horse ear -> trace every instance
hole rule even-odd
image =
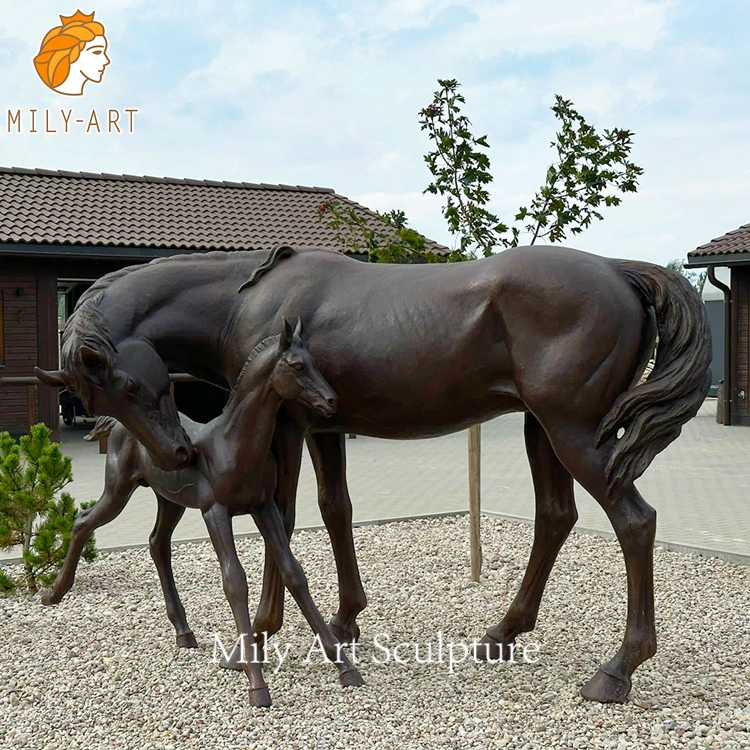
[[[35,366],[34,371],[38,379],[43,383],[50,386],[61,387],[67,386],[71,384],[70,378],[65,370],[47,371]]]
[[[293,334],[292,331],[291,325],[286,318],[282,318],[282,331],[279,342],[279,351],[283,352],[290,347]]]
[[[301,337],[302,331],[302,324],[301,317],[298,317],[297,320],[293,335],[296,337]]]
[[[87,346],[81,346],[78,351],[81,363],[87,371],[86,375],[88,379],[100,387],[104,387],[106,380],[107,358],[100,352]]]

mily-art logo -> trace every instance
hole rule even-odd
[[[78,10],[71,16],[59,15],[62,25],[54,27],[44,37],[39,52],[34,59],[35,68],[42,81],[50,88],[60,94],[71,96],[81,96],[88,82],[101,83],[105,70],[111,61],[107,54],[108,45],[103,24],[94,20],[95,12],[87,15]]]
[[[61,24],[48,31],[43,39],[38,53],[33,60],[36,72],[43,84],[56,93],[70,97],[82,97],[88,83],[97,84],[102,82],[107,68],[111,62],[108,52],[109,45],[103,24],[95,20],[95,10],[88,14],[78,10],[71,16],[59,15]],[[118,133],[133,133],[135,128],[135,116],[139,110],[134,107],[121,109],[111,108],[99,110],[95,108],[81,112],[71,108],[51,109],[31,108],[27,110],[8,108],[6,115],[6,132],[21,134],[50,134],[75,132],[107,134]]]

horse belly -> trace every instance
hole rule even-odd
[[[352,363],[354,373],[330,381],[339,396],[339,412],[329,420],[316,420],[315,429],[345,431],[376,437],[403,439],[432,437],[451,433],[509,412],[523,409],[514,381],[507,348],[502,341],[490,345],[445,353],[444,357],[419,357],[420,352],[414,352],[408,357],[381,367]]]

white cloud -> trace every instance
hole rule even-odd
[[[750,149],[750,107],[741,91],[728,82],[750,63],[746,50],[715,46],[697,30],[674,24],[691,10],[686,2],[631,0],[504,0],[398,0],[307,4],[292,12],[257,2],[201,0],[190,5],[152,0],[101,0],[96,13],[118,38],[118,53],[102,85],[86,94],[86,106],[140,106],[140,128],[134,137],[120,138],[6,137],[0,119],[0,163],[77,170],[141,173],[325,185],[380,210],[403,207],[413,227],[446,244],[450,243],[438,198],[421,194],[430,178],[422,157],[429,145],[417,122],[417,111],[431,100],[437,77],[456,77],[464,84],[465,108],[477,134],[488,133],[493,167],[492,208],[506,220],[537,188],[553,155],[549,148],[556,124],[549,110],[554,92],[567,96],[596,127],[626,127],[636,131],[634,160],[646,168],[640,192],[605,214],[605,220],[569,243],[597,252],[665,261],[750,219],[750,191],[745,155]],[[38,84],[30,61],[42,35],[56,20],[60,4],[39,0],[31,13],[26,3],[7,4],[0,26],[0,98],[4,106],[59,106],[59,98]],[[190,61],[178,35],[158,40],[145,63],[154,74],[185,59],[182,77],[166,95],[149,80],[134,80],[127,54],[131,20],[147,18],[190,30],[203,54]],[[717,8],[717,19],[728,28],[733,20]],[[450,26],[444,18],[467,19]]]

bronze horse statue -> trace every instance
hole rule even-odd
[[[250,699],[254,706],[269,706],[272,701],[261,671],[264,641],[262,631],[253,631],[247,608],[248,592],[246,576],[236,552],[231,527],[231,516],[250,512],[282,574],[285,583],[317,636],[328,658],[338,666],[342,685],[362,685],[362,678],[337,645],[337,641],[312,601],[304,572],[292,554],[281,516],[273,499],[277,473],[276,461],[269,451],[278,408],[284,400],[295,403],[325,419],[335,413],[337,396],[322,376],[301,339],[301,320],[294,331],[284,319],[282,334],[264,339],[251,351],[222,415],[203,426],[184,418],[183,423],[196,451],[197,461],[181,469],[166,471],[155,466],[146,449],[120,424],[110,417],[99,418],[93,437],[109,434],[104,491],[98,503],[78,516],[65,560],[51,591],[43,593],[44,604],[58,604],[72,586],[81,553],[94,530],[118,516],[138,486],[150,486],[157,495],[159,507],[156,525],[151,538],[151,551],[160,578],[169,617],[176,629],[178,646],[193,647],[197,645],[175,586],[171,565],[170,535],[187,507],[200,509],[220,563],[224,590],[241,638],[254,638],[257,657],[240,663],[250,680]],[[235,648],[238,658],[243,651]]]
[[[332,251],[278,246],[273,252],[214,252],[161,259],[103,276],[80,300],[63,333],[62,370],[38,375],[51,385],[73,384],[91,412],[113,415],[138,437],[159,464],[169,469],[189,464],[193,450],[169,396],[168,365],[221,385],[234,382],[251,348],[280,325],[281,317],[305,319],[309,350],[340,399],[336,417],[324,420],[292,405],[280,409],[271,449],[280,466],[276,498],[288,535],[293,530],[295,494],[303,440],[307,440],[318,481],[320,509],[336,556],[340,604],[330,626],[342,642],[358,637],[356,617],[366,604],[354,553],[343,438],[346,432],[400,439],[443,435],[511,411],[525,411],[525,440],[535,488],[536,518],[534,542],[521,588],[503,619],[484,638],[493,658],[535,625],[543,590],[558,552],[577,519],[572,482],[576,478],[598,501],[611,521],[624,553],[628,583],[627,623],[621,649],[582,687],[583,696],[598,701],[625,701],[634,669],[656,651],[652,562],[656,515],[633,485],[655,456],[680,434],[681,426],[696,413],[709,387],[710,335],[701,299],[683,277],[650,263],[609,259],[562,247],[515,248],[475,262],[443,265],[364,264]],[[281,625],[284,588],[268,551],[263,589],[255,629],[276,632]],[[638,383],[658,341],[655,365],[646,382]]]

